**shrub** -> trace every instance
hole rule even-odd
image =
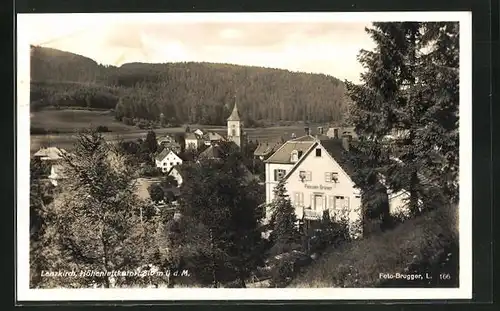
[[[141,168],[140,175],[146,177],[156,177],[162,175],[162,170],[154,166],[148,165],[146,165]]]
[[[294,274],[293,263],[286,261],[281,261],[280,263],[273,268],[271,272],[270,287],[286,287],[290,282],[291,281]]]
[[[380,285],[383,280],[379,276],[380,272],[389,271],[394,273],[406,271],[417,263],[424,261],[435,262],[440,255],[454,243],[458,243],[458,231],[456,227],[456,209],[444,206],[439,209],[424,214],[418,217],[406,221],[393,229],[380,234],[345,244],[338,249],[330,249],[315,263],[308,268],[306,272],[293,281],[292,287],[375,287]]]
[[[99,125],[98,127],[97,125],[96,131],[99,132],[110,132],[109,128],[106,126]]]

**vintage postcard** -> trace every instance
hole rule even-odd
[[[465,12],[313,13],[17,14],[17,208],[16,290],[18,301],[162,300],[379,300],[472,298],[472,242],[471,13]]]

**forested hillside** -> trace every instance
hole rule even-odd
[[[31,97],[32,111],[50,106],[63,107],[115,108],[116,119],[129,121],[133,119],[159,120],[161,112],[168,123],[193,123],[217,125],[225,124],[225,120],[236,98],[242,116],[249,127],[261,121],[296,121],[327,122],[340,120],[344,110],[344,84],[334,77],[317,74],[297,73],[284,70],[222,64],[200,63],[173,63],[159,64],[129,63],[119,67],[99,65],[91,59],[70,53],[41,47],[32,47],[31,80],[32,78]]]

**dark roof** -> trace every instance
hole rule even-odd
[[[222,149],[218,146],[214,145],[211,145],[211,146],[204,150],[199,156],[200,158],[211,159],[219,159],[223,157],[224,153]]]
[[[352,177],[355,174],[356,170],[353,164],[350,159],[349,153],[354,151],[346,151],[343,146],[341,139],[326,139],[324,140],[320,140],[320,143],[335,160],[348,175]],[[352,141],[349,143],[352,144]]]
[[[164,159],[170,152],[170,150],[168,148],[164,148],[158,155],[157,153],[156,160],[160,161]]]
[[[194,139],[198,140],[200,139],[196,134],[192,133],[186,133],[185,135],[185,139],[196,140]]]
[[[227,120],[230,121],[240,121],[240,117],[238,111],[236,101],[233,109],[233,110],[231,114]]]
[[[304,154],[317,140],[313,137],[309,135],[306,135],[286,142],[272,155],[264,162],[271,163],[294,164],[291,161],[291,153],[295,150]]]
[[[264,143],[260,143],[256,149],[255,148],[254,155],[257,156],[265,156],[271,153],[276,151],[281,145],[281,143],[275,142],[270,142],[272,143],[266,142]]]
[[[323,140],[315,139],[311,147],[315,147],[307,149],[309,152],[303,155],[291,170],[287,174],[286,178],[291,175],[300,164],[300,163],[316,146],[321,145],[348,175],[354,180],[353,178],[356,171],[355,167],[350,160],[349,152],[344,149],[341,139],[329,139]]]

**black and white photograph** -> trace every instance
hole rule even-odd
[[[17,296],[23,300],[262,300],[455,299],[472,297],[472,243],[471,14],[465,12],[311,13],[137,13],[17,14]]]

